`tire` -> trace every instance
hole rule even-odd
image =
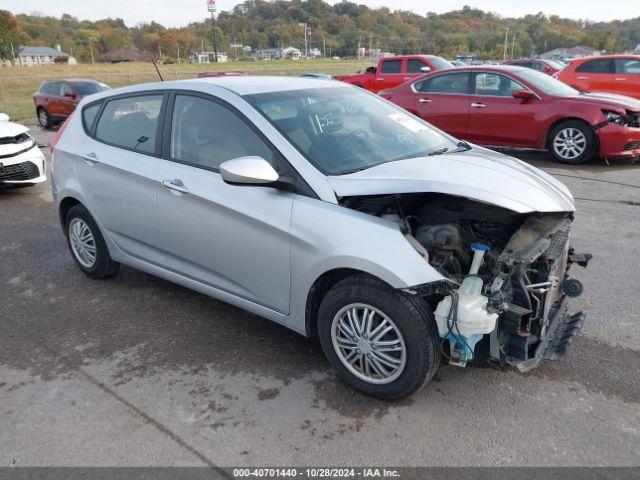
[[[53,123],[50,115],[47,111],[47,110],[42,107],[41,107],[37,109],[37,115],[40,126],[45,129],[49,129],[53,127]]]
[[[107,278],[116,274],[120,265],[112,260],[103,237],[97,225],[85,207],[81,205],[75,205],[69,211],[65,219],[65,232],[69,248],[73,259],[76,264],[87,276],[97,279]],[[81,251],[78,246],[74,246],[74,239],[78,239],[80,235],[85,239],[87,230],[91,236],[91,240],[85,243],[85,250]],[[93,257],[91,254],[89,246],[93,246]]]
[[[422,299],[405,294],[372,277],[361,275],[354,275],[339,282],[328,292],[321,302],[318,313],[318,335],[323,350],[327,358],[341,379],[354,388],[368,395],[387,400],[399,399],[414,393],[434,376],[440,366],[440,354],[436,323],[430,310]],[[358,338],[356,356],[360,357],[351,367],[347,367],[347,352],[353,352],[354,338],[347,339],[337,324],[355,307],[361,320],[365,316],[364,307],[374,312],[371,329],[375,335],[368,337],[363,333]],[[381,365],[393,373],[383,378],[375,362],[380,366],[380,341],[400,343],[401,351],[384,353],[394,359],[393,365],[400,364],[395,371],[385,363]],[[376,335],[375,330],[385,316],[395,328],[381,337],[376,337],[391,324],[387,323]],[[368,373],[364,364],[365,350],[371,360]],[[351,344],[344,348],[338,345],[337,340]],[[370,342],[375,336],[378,342]]]
[[[583,122],[575,120],[570,120],[561,123],[552,129],[549,136],[549,150],[556,161],[560,163],[576,165],[585,163],[592,157],[596,149],[596,139],[593,131],[590,126]]]

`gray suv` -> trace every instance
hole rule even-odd
[[[565,297],[579,295],[582,287],[566,273],[572,263],[586,264],[591,256],[574,252],[568,245],[575,204],[567,188],[550,176],[515,159],[462,142],[369,92],[339,82],[301,78],[236,77],[199,79],[134,86],[93,95],[83,101],[55,140],[53,160],[53,194],[72,256],[79,268],[93,279],[113,276],[122,263],[222,300],[287,326],[305,336],[317,335],[328,360],[346,382],[365,393],[389,400],[409,395],[432,378],[442,361],[461,366],[472,364],[512,365],[525,372],[546,359],[560,359],[583,323],[584,313],[568,314]]]

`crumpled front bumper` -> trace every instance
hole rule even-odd
[[[519,360],[507,358],[507,363],[516,367],[522,372],[527,372],[537,367],[544,360],[562,360],[566,356],[567,348],[579,333],[583,325],[586,316],[585,312],[569,313],[564,296],[549,317],[549,323],[545,335],[538,344],[534,355],[526,360]]]
[[[599,141],[599,152],[600,156],[610,159],[631,159],[640,158],[640,128],[635,128],[609,123],[604,126],[595,130]]]

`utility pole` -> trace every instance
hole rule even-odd
[[[178,64],[182,63],[180,61],[180,45],[178,41],[177,44],[177,62]]]
[[[515,58],[514,57],[515,41],[516,35],[514,31],[512,41],[511,55],[511,59]]]
[[[303,23],[299,23],[298,26],[302,26],[304,29],[304,39],[305,55],[305,59],[309,58],[308,57],[308,52],[307,33],[307,23],[305,22]]]
[[[370,59],[370,63],[373,63],[372,54],[372,37],[370,34],[369,39],[369,49]]]
[[[507,58],[508,46],[508,41],[509,27],[507,27],[506,30],[503,55],[503,60],[506,60]]]
[[[326,35],[323,35],[323,56],[326,60]]]
[[[213,40],[214,56],[214,62],[217,63],[218,61],[217,41],[216,38],[215,14],[215,10],[211,12],[212,18],[212,30],[213,34],[212,36]]]

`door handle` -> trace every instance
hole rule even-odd
[[[471,103],[471,107],[474,108],[486,108],[486,105],[483,103]]]
[[[403,77],[403,80],[409,80],[413,78],[414,77]]]
[[[383,81],[384,79],[384,77],[378,77],[374,80],[379,81]]]
[[[88,152],[90,153],[86,153],[83,157],[83,159],[87,164],[91,165],[95,165],[98,161],[98,155],[93,152]]]
[[[578,80],[588,80],[588,77],[580,76],[582,77],[578,77]]]
[[[626,81],[626,78],[615,78],[615,81]]]
[[[189,192],[188,188],[184,185],[182,181],[178,179],[173,179],[169,180],[162,180],[162,185],[171,190],[172,190],[185,194],[189,193]]]
[[[432,101],[431,99],[427,98],[421,98],[417,101],[420,103],[431,103]]]

